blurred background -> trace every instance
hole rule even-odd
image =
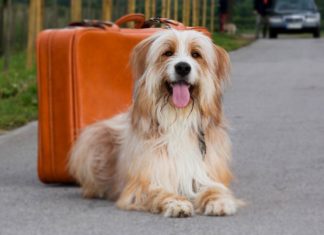
[[[127,0],[4,0],[0,0],[0,131],[14,128],[37,118],[37,99],[35,57],[35,42],[38,32],[45,29],[66,27],[72,21],[80,21],[84,19],[115,20],[128,13],[144,13],[147,19],[157,16],[171,18],[182,22],[187,25],[199,25],[207,27],[213,34],[213,39],[227,50],[233,50],[245,45],[254,40],[256,20],[256,15],[254,9],[254,0]],[[315,0],[320,11],[324,16],[324,0]],[[220,25],[221,21],[231,24],[231,28],[224,33],[224,28]],[[224,16],[224,6],[226,11]]]

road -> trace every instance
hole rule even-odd
[[[33,123],[9,133],[0,136],[0,235],[34,234],[113,234],[235,234],[239,235],[268,234],[286,234],[316,235],[324,234],[324,40],[302,39],[280,39],[276,40],[260,40],[247,47],[231,53],[233,66],[231,87],[227,91],[224,102],[227,116],[231,124],[231,135],[233,142],[233,160],[232,165],[236,178],[231,186],[238,197],[243,199],[249,204],[234,216],[228,217],[214,217],[196,216],[185,219],[170,219],[148,213],[119,211],[112,202],[101,200],[86,200],[81,198],[77,187],[57,185],[53,186],[44,185],[38,181],[36,173],[36,153],[37,123]]]

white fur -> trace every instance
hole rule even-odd
[[[184,201],[174,200],[167,203],[165,213],[164,211],[164,216],[167,217],[187,217],[193,215],[194,213],[193,204],[188,201]]]
[[[208,177],[205,164],[197,141],[193,141],[191,137],[194,133],[193,129],[198,131],[196,124],[198,119],[200,118],[198,113],[191,113],[190,116],[180,116],[176,117],[166,109],[160,114],[165,118],[160,120],[161,127],[168,131],[158,139],[151,141],[144,140],[131,131],[133,130],[126,127],[125,140],[121,147],[120,157],[118,161],[121,172],[139,172],[144,168],[149,169],[152,189],[157,188],[163,188],[170,192],[191,198],[195,197],[200,188],[205,187],[214,187],[225,188],[222,184],[214,182]],[[167,146],[167,158],[161,156],[160,151],[163,146]],[[209,153],[217,158],[218,154],[211,149]],[[197,185],[196,193],[192,185],[194,180]],[[126,179],[120,181],[125,183]]]
[[[227,215],[231,215],[235,214],[237,210],[238,204],[234,198],[230,195],[226,196],[223,196],[220,198],[216,200],[209,201],[206,206],[204,213],[205,215],[209,215],[214,216],[212,215],[218,216]]]

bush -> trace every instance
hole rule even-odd
[[[31,70],[25,70],[25,53],[18,53],[14,55],[13,54],[10,65],[10,69],[5,73],[0,71],[0,129],[11,129],[22,125],[32,120],[37,119],[37,104],[38,106],[37,97],[36,74],[35,68]],[[0,59],[0,68],[2,68],[3,61],[4,60]]]

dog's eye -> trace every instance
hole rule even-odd
[[[169,57],[173,55],[173,52],[171,51],[167,51],[162,55]]]
[[[192,52],[191,55],[193,58],[198,58],[202,56],[197,52]]]

